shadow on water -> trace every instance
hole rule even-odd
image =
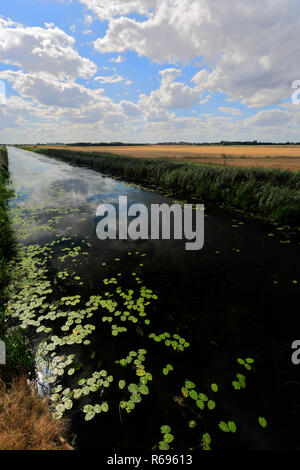
[[[89,422],[85,422],[79,412],[72,414],[72,431],[76,436],[76,448],[134,449],[151,448],[160,438],[159,428],[163,424],[172,424],[177,444],[180,448],[199,447],[202,433],[196,438],[186,423],[194,416],[188,406],[178,406],[174,398],[180,394],[180,385],[188,378],[207,391],[213,381],[219,385],[217,408],[207,418],[207,429],[216,429],[212,432],[214,448],[295,448],[299,446],[297,439],[300,401],[300,382],[299,369],[291,363],[291,345],[298,335],[298,309],[299,287],[292,280],[299,280],[299,262],[297,242],[283,243],[283,232],[256,222],[248,222],[241,217],[215,210],[205,214],[205,245],[201,251],[186,252],[182,241],[140,241],[99,240],[95,233],[97,206],[102,203],[116,203],[119,196],[128,196],[128,204],[143,203],[149,208],[151,204],[172,203],[169,198],[133,187],[91,170],[71,166],[40,155],[9,148],[9,161],[12,184],[17,196],[11,203],[11,211],[21,210],[20,220],[33,210],[37,221],[48,229],[29,232],[24,244],[47,243],[55,238],[57,234],[71,238],[77,244],[79,239],[87,239],[90,243],[88,254],[75,270],[84,285],[69,286],[66,295],[79,294],[86,298],[103,292],[102,279],[122,273],[122,284],[131,286],[133,269],[141,276],[145,285],[158,295],[152,314],[151,331],[159,332],[170,331],[178,333],[189,341],[192,346],[185,352],[176,355],[158,343],[151,357],[150,371],[158,371],[149,396],[130,414],[121,416],[117,407]],[[118,376],[120,368],[115,362],[133,349],[144,348],[151,352],[154,343],[149,338],[130,333],[116,338],[103,333],[103,326],[99,323],[90,346],[76,349],[81,368],[88,377],[99,364],[105,365],[113,376]],[[255,372],[247,377],[247,389],[240,392],[233,391],[232,382],[238,369],[237,357],[255,357]],[[229,419],[239,423],[239,431],[235,436],[218,431],[217,422]],[[173,363],[176,372],[165,377],[161,373],[162,356],[164,364]],[[257,424],[257,416],[267,416],[268,428],[265,432]],[[51,267],[53,277],[61,268],[61,262],[54,256]],[[141,263],[140,252],[147,255]],[[48,223],[56,217],[55,224]]]

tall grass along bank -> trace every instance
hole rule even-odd
[[[286,170],[257,168],[225,167],[174,162],[150,159],[140,159],[104,153],[91,152],[91,153],[68,150],[40,148],[36,152],[48,155],[69,163],[85,166],[130,181],[141,184],[159,186],[175,194],[179,194],[187,198],[191,198],[205,204],[215,204],[233,208],[279,223],[297,225],[300,221],[300,172],[293,173]]]

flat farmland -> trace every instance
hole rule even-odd
[[[153,158],[202,164],[212,164],[248,167],[279,168],[292,171],[296,171],[300,170],[300,146],[289,146],[285,145],[279,146],[223,146],[213,145],[209,146],[179,145],[148,145],[144,146],[40,146],[43,148],[59,148],[79,151],[92,152],[102,152],[139,158]]]

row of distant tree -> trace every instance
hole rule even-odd
[[[256,145],[254,146],[261,145],[300,145],[300,142],[287,142],[283,143],[269,142],[262,142],[255,140],[251,141],[232,141],[208,142],[198,143],[200,142],[159,142],[155,144],[143,143],[136,143],[114,142],[100,142],[96,143],[86,142],[71,143],[69,144],[59,143],[37,144],[38,145],[57,145],[80,146],[136,146],[159,145],[184,145],[186,146],[191,145],[206,146],[221,145],[225,146]]]
[[[186,142],[164,142],[156,144],[157,145],[187,145],[208,146],[222,145],[225,146],[232,146],[237,145],[235,146],[245,145],[249,146],[250,145],[264,145],[262,146],[269,145],[300,145],[300,142],[288,142],[282,143],[276,142],[278,143],[272,142],[260,142],[255,140],[253,141],[231,141],[209,142],[196,143]]]
[[[77,146],[138,146],[151,145],[153,144],[138,143],[134,143],[114,142],[108,142],[110,143],[104,142],[93,143],[89,142],[79,142],[77,143],[67,143],[69,144],[61,143],[53,143],[41,144],[37,143],[36,145],[58,145]]]
[[[115,142],[102,142],[94,143],[88,142],[66,143],[56,142],[44,144],[38,143],[34,145],[42,145],[51,146],[55,145],[78,146],[137,146],[162,145],[167,145],[165,146],[175,145],[190,146],[188,145],[207,146],[213,146],[217,145],[228,146],[249,146],[253,145],[256,146],[263,145],[261,146],[270,145],[278,146],[287,145],[300,145],[300,142],[290,142],[288,141],[284,143],[274,142],[262,142],[255,140],[251,141],[231,141],[209,142],[201,142],[203,143],[195,142],[159,142],[155,144],[143,143],[137,143]],[[18,144],[21,146],[24,144]]]

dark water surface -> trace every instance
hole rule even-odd
[[[294,366],[291,361],[291,343],[300,337],[299,300],[299,283],[299,246],[296,241],[289,241],[283,231],[216,210],[205,214],[205,245],[201,251],[185,251],[183,241],[100,241],[95,234],[97,206],[102,203],[117,203],[118,196],[128,196],[128,204],[143,203],[148,207],[152,204],[171,203],[172,199],[128,185],[89,169],[73,166],[36,154],[9,147],[9,168],[16,197],[11,203],[11,211],[21,207],[26,218],[26,211],[36,210],[39,221],[45,221],[45,230],[33,231],[22,244],[49,243],[59,234],[75,240],[86,239],[90,242],[88,254],[78,268],[77,272],[84,284],[79,288],[81,295],[96,295],[103,292],[102,279],[124,272],[123,283],[129,282],[132,269],[138,273],[146,286],[159,295],[152,313],[152,328],[149,332],[177,332],[192,344],[184,353],[174,353],[164,346],[139,335],[113,337],[102,333],[103,327],[100,321],[94,335],[93,349],[82,347],[79,354],[82,367],[91,374],[95,360],[102,361],[106,368],[118,372],[114,361],[125,356],[128,351],[143,347],[151,352],[150,370],[159,372],[154,377],[150,395],[131,413],[123,416],[122,422],[117,408],[89,422],[84,421],[81,413],[72,413],[72,433],[76,435],[76,448],[105,449],[149,449],[160,440],[160,425],[171,424],[178,448],[198,447],[204,430],[212,434],[212,448],[299,448],[300,388],[300,366]],[[185,379],[195,381],[198,391],[208,392],[211,382],[219,384],[219,392],[213,396],[217,404],[216,410],[206,413],[207,429],[190,431],[187,422],[191,416],[188,407],[177,406],[173,398],[178,395]],[[238,357],[254,357],[255,371],[247,372],[247,389],[242,391],[234,391],[231,383],[237,372],[243,372],[236,361]],[[234,420],[238,426],[238,433],[229,435],[218,430],[219,420]],[[174,365],[175,371],[166,378],[161,373],[161,363]],[[269,427],[264,431],[257,423],[258,416],[266,416]],[[63,210],[69,211],[53,224],[49,226],[49,218]],[[61,269],[59,261],[53,259],[52,269],[54,273]],[[79,292],[70,286],[66,295],[73,295]],[[148,254],[143,259],[136,255],[135,251]]]

